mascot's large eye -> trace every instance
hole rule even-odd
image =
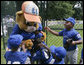
[[[32,23],[28,22],[25,24],[28,26],[33,26]]]
[[[36,28],[36,23],[32,22],[27,22],[26,25],[31,26],[35,26]]]
[[[30,26],[28,21],[26,24],[26,25]]]

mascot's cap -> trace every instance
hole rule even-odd
[[[23,36],[22,36],[18,34],[17,35],[13,35],[9,37],[8,42],[8,48],[12,49],[11,48],[19,47],[19,46],[21,43],[23,39]]]
[[[66,51],[64,47],[55,47],[53,44],[50,48],[51,53],[53,53],[58,57],[61,59],[65,57],[66,55]]]
[[[32,1],[25,1],[22,5],[22,11],[24,12],[24,16],[26,20],[30,22],[34,22],[41,23],[39,13],[39,9],[36,4]]]

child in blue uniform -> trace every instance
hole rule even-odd
[[[53,44],[50,48],[51,54],[52,52],[53,57],[55,60],[54,64],[65,64],[64,61],[64,59],[66,55],[66,51],[64,47],[55,47]]]
[[[18,35],[13,35],[9,37],[8,41],[8,45],[11,50],[12,51],[6,51],[5,55],[4,56],[6,60],[6,64],[30,64],[30,62],[28,62],[29,58],[27,57],[26,53],[17,51],[19,47],[22,42],[23,38],[21,35],[17,34]]]
[[[77,60],[78,50],[77,44],[81,44],[82,43],[82,39],[79,33],[73,28],[75,24],[75,19],[71,17],[68,18],[63,20],[65,20],[66,21],[64,25],[65,27],[65,29],[61,30],[63,31],[57,32],[52,30],[48,27],[46,27],[44,28],[53,34],[57,36],[63,36],[63,45],[67,51],[67,54],[65,58],[65,64],[69,63],[67,62],[70,61],[70,64],[77,64]],[[72,39],[72,41],[71,45],[68,44],[67,43],[68,38],[69,39]],[[66,43],[69,46],[65,47]]]

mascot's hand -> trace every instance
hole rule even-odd
[[[24,43],[25,44],[25,48],[30,49],[32,49],[33,44],[32,40],[28,39],[30,40],[26,40],[21,43]]]

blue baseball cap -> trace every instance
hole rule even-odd
[[[23,39],[23,36],[22,36],[18,34],[17,35],[13,35],[9,37],[8,42],[8,47],[9,49],[17,47],[19,47],[19,46],[21,43]]]
[[[71,17],[67,18],[68,19],[64,18],[65,21],[69,21],[70,22],[74,25],[75,25],[75,19]]]
[[[61,59],[65,57],[66,55],[66,51],[64,47],[55,47],[53,44],[50,48],[51,53],[54,53],[57,57]]]

